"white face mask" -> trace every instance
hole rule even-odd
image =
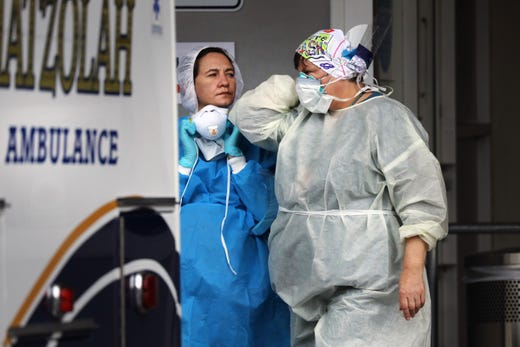
[[[210,140],[214,140],[218,139],[224,135],[226,128],[227,118],[227,109],[218,107],[213,105],[207,105],[201,109],[191,117],[196,127],[197,132],[204,138]]]
[[[324,114],[328,112],[331,104],[333,100],[344,102],[351,100],[355,98],[366,91],[373,91],[380,92],[385,90],[385,88],[377,86],[364,86],[363,88],[359,89],[357,93],[351,97],[347,98],[341,98],[324,93],[324,89],[329,85],[342,79],[337,79],[322,85],[320,81],[301,72],[300,76],[296,80],[296,90],[301,104],[306,108],[313,113],[319,113]]]
[[[318,113],[323,114],[327,113],[334,98],[331,96],[323,92],[324,87],[319,80],[303,74],[299,74],[301,75],[296,79],[296,91],[299,98],[301,104],[307,109],[313,113]]]

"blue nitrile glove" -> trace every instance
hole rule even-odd
[[[183,167],[192,168],[195,163],[197,155],[198,148],[194,140],[194,136],[196,132],[196,128],[194,123],[189,119],[184,119],[181,123],[179,134],[180,139],[183,147],[183,155],[178,163]]]
[[[233,125],[229,120],[227,123],[227,130],[224,136],[224,151],[227,155],[235,157],[243,156],[242,152],[238,146],[241,135],[238,128]]]

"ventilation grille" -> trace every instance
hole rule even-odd
[[[470,323],[501,322],[520,322],[520,280],[512,280],[510,281],[496,281],[473,283],[467,285],[467,295],[468,319]]]

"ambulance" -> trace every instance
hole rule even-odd
[[[180,346],[179,262],[180,250],[179,232],[177,160],[177,107],[175,75],[175,43],[174,0],[0,0],[0,342],[2,347],[19,346]]]

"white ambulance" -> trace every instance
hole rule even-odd
[[[158,0],[0,0],[0,333],[2,346],[179,346],[180,340],[178,182],[176,171],[177,158],[174,1]]]

